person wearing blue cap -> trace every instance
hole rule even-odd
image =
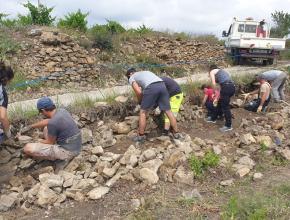
[[[44,128],[44,139],[39,142],[41,143],[29,143],[25,145],[24,149],[24,153],[30,156],[38,159],[57,160],[69,160],[80,153],[82,140],[81,139],[81,133],[77,125],[68,111],[61,108],[56,110],[56,107],[52,100],[48,97],[41,97],[37,102],[37,109],[46,119],[39,122],[33,124],[22,129],[21,133],[24,133],[34,128]]]

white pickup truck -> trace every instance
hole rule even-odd
[[[270,27],[264,20],[260,22],[255,21],[251,18],[247,18],[246,20],[236,20],[235,17],[228,31],[229,32],[223,31],[222,35],[225,39],[225,45],[227,54],[232,58],[234,64],[242,64],[246,60],[258,60],[262,61],[264,65],[273,64],[274,60],[279,56],[279,52],[285,48],[286,37],[284,38],[270,38]]]

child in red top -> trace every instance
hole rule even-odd
[[[216,105],[219,98],[219,92],[218,90],[214,90],[211,86],[204,84],[201,87],[204,93],[203,101],[202,102],[202,106],[205,106],[208,112],[207,113],[207,117],[211,117],[213,112],[217,110]]]

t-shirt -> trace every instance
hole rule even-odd
[[[81,139],[80,132],[80,131],[77,125],[70,114],[67,110],[61,108],[57,110],[53,117],[49,120],[47,128],[48,128],[48,135],[54,137],[56,137],[56,140],[57,144],[69,151],[75,152],[79,152],[81,148]],[[77,139],[72,137],[77,136]]]
[[[8,97],[5,87],[2,85],[0,85],[0,106],[1,106],[7,109],[8,105]]]
[[[277,70],[271,70],[264,72],[258,75],[261,76],[266,80],[269,81],[272,81],[276,79],[279,75],[283,73],[283,71]]]
[[[214,90],[211,88],[204,88],[204,94],[208,96],[207,100],[209,101],[213,101],[214,99]]]
[[[170,96],[171,97],[181,93],[181,89],[177,82],[174,80],[168,77],[161,77],[161,78],[164,82]]]
[[[261,93],[266,93],[266,101],[268,99],[270,95],[271,87],[269,83],[266,82],[264,83],[260,86],[260,92],[259,97],[261,97]]]
[[[137,83],[142,89],[143,90],[148,86],[153,83],[158,82],[162,82],[162,79],[158,77],[158,76],[153,73],[149,71],[139,71],[141,72],[136,72],[129,78],[129,82],[131,86],[134,83],[132,82],[137,82]]]

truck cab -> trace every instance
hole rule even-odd
[[[244,20],[240,20],[234,19],[228,30],[229,31],[223,31],[222,35],[225,40],[225,45],[226,51],[233,61],[234,64],[241,64],[247,60],[259,60],[263,62],[263,64],[273,64],[274,60],[278,57],[280,51],[285,49],[286,38],[281,39],[279,38],[270,38],[270,25],[263,20],[261,21],[254,21],[251,17]]]

